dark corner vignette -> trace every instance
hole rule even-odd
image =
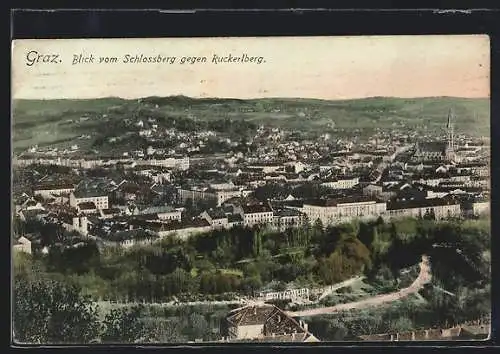
[[[217,50],[209,55],[177,53],[173,50],[137,50],[130,48],[115,55],[88,50],[52,52],[28,48],[17,65],[39,69],[72,63],[61,82],[77,76],[78,70],[101,65],[129,65],[123,71],[156,65],[156,71],[193,69],[199,79],[200,90],[182,86],[141,90],[141,77],[135,87],[99,96],[99,82],[113,79],[106,70],[94,73],[93,94],[68,87],[57,95],[48,88],[14,98],[12,124],[12,242],[15,331],[19,342],[44,344],[228,346],[239,344],[296,346],[389,344],[458,346],[466,343],[480,346],[496,326],[498,308],[490,300],[499,292],[491,281],[495,263],[495,218],[489,216],[496,210],[495,165],[496,123],[490,118],[496,113],[498,36],[491,28],[491,64],[491,89],[483,98],[466,90],[473,75],[461,83],[465,91],[449,90],[446,85],[403,87],[397,92],[383,89],[384,83],[399,81],[389,73],[376,83],[356,74],[352,80],[368,83],[349,92],[350,79],[335,91],[335,81],[345,73],[330,73],[318,58],[308,61],[311,75],[332,75],[331,83],[313,91],[306,76],[283,89],[253,88],[250,76],[223,78],[228,67],[249,67],[274,85],[272,77],[262,75],[273,62],[273,55],[256,51]],[[106,27],[114,37],[113,25],[120,16],[107,13],[108,25],[98,16],[81,21],[81,15],[70,15],[92,38]],[[221,86],[239,80],[238,87],[211,91],[202,68],[220,70]],[[62,35],[65,24],[52,25],[35,20],[39,38]],[[482,32],[478,22],[443,19],[459,32]],[[442,73],[463,60],[459,52],[435,74],[454,80]],[[283,65],[268,72],[286,78],[296,72]],[[288,15],[283,15],[285,26],[274,30],[277,35],[292,34]],[[139,36],[153,36],[151,26],[160,20],[151,14],[150,24]],[[433,65],[413,63],[415,71],[428,74]],[[427,32],[447,32],[431,20]],[[170,26],[163,33],[187,37]],[[30,32],[13,30],[18,38],[29,38]],[[353,29],[346,34],[361,34],[365,29]],[[401,25],[405,32],[412,33],[411,25]],[[249,94],[240,89],[247,79]],[[406,15],[409,23],[418,23],[414,16]],[[376,62],[378,53],[366,46]],[[332,50],[331,60],[342,62]],[[381,28],[377,35],[394,31]],[[152,82],[160,79],[145,72]],[[369,84],[383,88],[371,90]]]

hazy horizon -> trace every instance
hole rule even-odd
[[[179,94],[181,95],[171,95],[161,96],[153,95],[133,98],[129,98],[116,96],[112,96],[89,98],[13,98],[13,101],[51,101],[66,100],[79,101],[102,100],[110,99],[131,100],[138,100],[150,98],[178,98],[182,97],[194,100],[209,100],[213,99],[250,101],[255,100],[306,100],[329,101],[352,101],[359,100],[382,99],[420,100],[431,99],[454,99],[477,100],[490,100],[489,96],[481,97],[449,96],[433,96],[411,97],[389,96],[380,96],[356,97],[345,99],[328,99],[308,97],[263,97],[247,98],[225,97],[195,97]]]

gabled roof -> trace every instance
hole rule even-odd
[[[246,214],[272,212],[272,209],[268,203],[261,203],[257,204],[248,204],[242,205],[243,212]]]
[[[16,240],[16,244],[24,245],[25,244],[31,244],[31,241],[25,237],[23,236],[22,236]]]
[[[81,210],[92,210],[97,209],[97,208],[94,202],[83,202],[78,204],[78,208]]]
[[[249,339],[234,339],[228,340],[231,342],[257,342],[270,343],[279,342],[283,343],[294,342],[320,342],[318,338],[316,338],[312,333],[306,332],[308,333],[301,333],[281,335],[273,335],[255,338]]]
[[[162,205],[164,206],[151,206],[144,209],[140,211],[140,214],[154,214],[163,213],[176,212],[176,211],[173,207],[166,205]]]
[[[418,150],[422,152],[429,152],[444,153],[448,144],[445,142],[436,141],[435,142],[431,142],[419,143],[418,146]]]
[[[254,340],[258,341],[273,342],[288,342],[319,341],[312,334],[302,327],[299,322],[274,305],[266,304],[260,305],[250,305],[231,311],[229,315],[226,319],[229,324],[236,326],[263,325],[263,330],[262,335]]]

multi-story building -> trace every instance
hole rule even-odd
[[[194,187],[190,188],[179,188],[178,192],[180,199],[184,202],[190,199],[193,201],[202,200],[214,202],[218,206],[222,205],[226,201],[232,198],[246,197],[251,193],[250,191],[239,189],[241,188],[225,189],[221,189],[217,190],[211,187]]]
[[[85,190],[76,190],[70,194],[70,206],[77,208],[79,204],[83,203],[90,202],[94,203],[97,209],[108,209],[108,196],[106,192],[97,189],[89,190]]]
[[[321,183],[322,186],[332,189],[348,189],[352,188],[358,184],[359,184],[359,177],[340,177],[340,178],[325,182]]]
[[[282,232],[283,232],[290,228],[294,228],[299,227],[302,223],[304,219],[304,215],[296,209],[290,209],[286,209],[276,210],[273,211],[273,224],[274,228]]]
[[[135,161],[138,166],[140,165],[157,166],[174,169],[185,170],[189,169],[190,163],[189,157],[168,157],[170,158],[158,159],[139,159]]]
[[[194,202],[201,200],[217,204],[217,197],[214,192],[214,190],[207,187],[191,187],[189,188],[178,188],[178,193],[179,199],[183,202],[190,200]]]
[[[155,214],[159,220],[165,221],[168,220],[172,220],[181,221],[182,212],[181,211],[170,206],[151,206],[153,207],[148,207],[139,211],[136,215],[148,215]]]
[[[462,211],[464,216],[475,216],[486,215],[490,213],[490,199],[483,197],[470,197],[462,201],[461,207],[462,205]]]
[[[213,228],[216,229],[222,229],[229,228],[229,219],[227,214],[224,208],[216,208],[214,209],[210,209],[203,212],[200,216],[202,218],[208,221]]]
[[[271,225],[273,221],[273,211],[271,207],[268,203],[260,203],[258,204],[246,204],[241,206],[243,213],[243,224],[247,227],[251,227],[257,225],[262,225],[266,224]]]
[[[40,184],[35,187],[33,191],[34,195],[43,197],[44,198],[51,198],[55,196],[65,195],[69,194],[75,190],[75,186],[71,184],[67,183],[61,184],[53,183],[48,184]]]
[[[453,198],[428,198],[430,199],[400,201],[387,203],[387,215],[390,217],[415,217],[420,218],[428,216],[434,216],[436,220],[438,220],[450,217],[457,217],[461,216],[461,207],[459,202]]]
[[[416,147],[416,151],[413,158],[417,160],[428,160],[441,161],[446,159],[447,153],[446,155],[447,146],[446,142],[437,141],[435,142],[419,143]]]
[[[300,210],[306,215],[311,222],[314,222],[319,219],[325,225],[331,225],[336,223],[349,221],[358,218],[358,219],[375,218],[382,215],[386,212],[386,203],[371,198],[366,196],[352,196],[350,197],[346,197],[334,199],[323,199],[307,202],[305,202]]]

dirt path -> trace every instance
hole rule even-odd
[[[317,315],[326,314],[354,309],[361,309],[395,301],[401,299],[419,291],[425,284],[429,283],[431,279],[430,268],[428,257],[424,255],[420,264],[420,271],[418,276],[413,283],[409,286],[396,292],[387,294],[379,295],[366,299],[354,302],[328,307],[306,310],[295,312],[288,312],[286,313],[292,317],[314,316]]]
[[[321,300],[329,295],[333,292],[340,289],[351,285],[358,281],[362,280],[366,277],[362,276],[358,276],[349,279],[342,282],[329,287],[327,288],[329,289],[325,290],[316,302],[320,301]]]

